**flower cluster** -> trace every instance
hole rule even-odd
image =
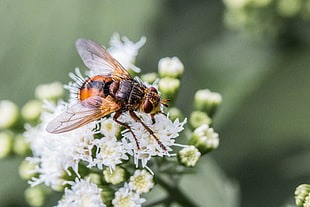
[[[164,169],[168,171],[178,165],[189,167],[196,166],[200,157],[218,146],[218,135],[210,126],[214,114],[221,101],[221,96],[208,90],[198,91],[195,96],[195,109],[190,118],[191,127],[184,126],[187,120],[183,116],[180,109],[176,107],[174,101],[170,102],[168,110],[153,117],[148,114],[137,111],[135,112],[141,120],[156,136],[158,140],[139,122],[133,119],[128,112],[122,113],[118,120],[129,126],[130,130],[119,125],[113,119],[114,113],[65,133],[52,134],[45,131],[49,122],[79,101],[77,95],[87,76],[97,75],[88,70],[84,77],[78,68],[68,75],[74,80],[63,87],[59,82],[41,85],[35,90],[36,99],[28,101],[21,111],[22,120],[26,123],[24,133],[15,135],[11,129],[18,125],[19,115],[18,107],[10,101],[0,101],[0,127],[7,129],[0,132],[0,156],[5,157],[12,153],[12,148],[15,153],[26,157],[20,167],[20,174],[22,178],[28,180],[31,186],[25,192],[26,199],[31,206],[42,206],[47,196],[54,191],[59,191],[64,193],[57,205],[58,207],[71,206],[140,206],[146,201],[142,194],[149,193],[156,184],[156,179]],[[160,72],[141,75],[139,81],[148,87],[152,86],[159,89],[161,98],[175,100],[181,83],[180,79],[185,68],[182,63],[177,57],[167,58],[160,59],[158,66]],[[125,37],[121,38],[116,33],[110,42],[111,46],[108,50],[127,70],[137,74],[140,70],[134,63],[139,49],[145,42],[145,38],[141,38],[137,43],[132,42]],[[178,139],[185,127],[192,132],[190,137],[183,139],[183,143],[178,143]],[[70,98],[68,102],[63,101],[64,88],[69,90]]]
[[[260,36],[266,34],[273,36],[277,34],[284,27],[288,24],[287,20],[295,18],[301,18],[305,20],[310,20],[310,1],[306,0],[223,0],[226,7],[225,18],[225,23],[230,27],[237,30],[252,34],[255,36]]]

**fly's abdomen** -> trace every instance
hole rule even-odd
[[[82,101],[90,97],[95,96],[99,96],[105,98],[108,94],[109,96],[109,87],[112,82],[112,80],[110,77],[102,76],[94,76],[94,77],[87,79],[80,88],[78,96],[80,101]]]

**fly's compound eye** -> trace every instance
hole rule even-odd
[[[148,89],[152,92],[158,93],[156,89],[157,88],[151,87]]]
[[[145,113],[149,113],[153,110],[153,106],[152,103],[148,100],[146,100],[143,105],[143,109]]]

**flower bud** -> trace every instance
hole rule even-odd
[[[211,119],[206,113],[199,111],[193,111],[191,114],[190,119],[190,123],[193,128],[196,128],[204,124],[208,124],[207,125],[211,124],[212,120]]]
[[[51,189],[58,192],[62,192],[65,188],[65,182],[67,181],[62,178],[59,178],[53,182],[50,187],[51,187]]]
[[[218,147],[219,143],[219,138],[218,133],[214,132],[214,129],[209,127],[207,124],[204,124],[199,127],[195,129],[189,142],[189,144],[193,145],[203,154],[204,154]]]
[[[100,185],[102,183],[101,180],[101,176],[99,174],[95,173],[92,173],[88,174],[85,178],[85,179],[90,178],[90,182],[96,184],[96,185]]]
[[[207,113],[208,115],[212,117],[214,114],[217,108],[221,103],[222,102],[222,98],[220,94],[215,92],[211,92],[210,90],[206,89],[202,90],[198,90],[195,94],[195,99],[194,101],[196,110],[202,111]]]
[[[107,183],[117,184],[123,182],[127,179],[127,175],[126,171],[122,168],[118,166],[116,166],[114,170],[110,169],[111,168],[106,168],[103,172],[104,178]]]
[[[24,161],[23,159],[23,161],[19,167],[19,174],[21,178],[25,180],[29,180],[33,177],[34,177],[36,173],[32,173],[33,169],[34,171],[36,167],[36,164],[32,163],[25,159]]]
[[[310,185],[308,184],[302,184],[298,186],[295,191],[295,201],[297,206],[310,206]]]
[[[179,151],[178,156],[180,163],[188,167],[194,167],[197,163],[201,155],[201,154],[198,149],[194,146],[189,146],[185,147]]]
[[[143,74],[141,77],[141,78],[143,81],[148,83],[151,84],[155,81],[158,77],[156,73],[146,73],[148,74]]]
[[[3,131],[5,132],[0,132],[0,158],[3,158],[9,155],[12,149],[13,139],[13,133],[8,131]]]
[[[119,125],[111,118],[106,118],[108,119],[101,119],[101,125],[100,132],[106,137],[117,137],[120,133],[121,129]]]
[[[29,121],[38,120],[40,116],[42,109],[42,103],[40,101],[36,100],[30,100],[24,105],[21,111],[21,114],[23,118],[27,121]]]
[[[244,7],[248,4],[249,1],[245,0],[224,0],[224,4],[229,8],[236,9],[240,9]]]
[[[173,58],[168,57],[160,59],[158,66],[158,68],[160,77],[165,77],[178,78],[183,74],[184,68],[184,67],[181,61],[176,57],[171,57]]]
[[[129,187],[134,190],[138,193],[140,194],[149,192],[154,186],[153,176],[146,170],[144,169],[140,170],[136,170],[134,174],[130,178]]]
[[[38,207],[43,206],[44,203],[46,199],[46,197],[49,191],[44,185],[38,185],[38,186],[27,188],[25,191],[25,198],[28,204],[33,207]]]
[[[171,109],[170,107],[168,111],[169,115],[169,118],[173,121],[177,119],[182,120],[184,117],[181,111],[180,109],[179,111],[179,109],[175,107],[171,107]]]
[[[14,140],[13,149],[14,153],[18,154],[19,155],[25,155],[31,151],[29,142],[28,141],[27,143],[25,138],[22,134],[18,134],[18,136],[17,134]]]
[[[300,11],[302,8],[302,4],[301,0],[280,0],[278,1],[277,2],[277,8],[280,15],[284,17],[292,17],[298,15]]]
[[[42,99],[52,100],[56,100],[62,97],[64,93],[64,89],[63,85],[59,82],[52,82],[54,83],[46,84],[42,84],[36,87],[35,92],[35,96],[39,99],[44,100]]]
[[[158,85],[159,89],[159,90],[162,94],[162,98],[165,99],[169,99],[174,100],[178,91],[178,90],[180,86],[180,80],[173,78],[166,77],[161,79],[160,80]]]
[[[18,107],[12,102],[8,100],[3,100],[1,101],[0,102],[0,129],[3,128],[3,129],[12,127],[17,121],[18,119]]]

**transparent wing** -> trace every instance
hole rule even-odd
[[[46,128],[47,132],[57,134],[73,130],[93,121],[94,121],[111,113],[120,109],[120,106],[115,103],[113,99],[109,96],[105,99],[98,96],[94,96],[87,99],[83,101],[73,105],[64,112],[59,115],[48,124]]]
[[[112,78],[117,80],[122,79],[132,79],[130,75],[117,60],[112,57],[105,49],[96,43],[90,40],[82,39],[78,39],[76,42],[76,48],[84,63],[88,68],[92,70],[97,74],[99,74],[107,76],[111,76]]]

